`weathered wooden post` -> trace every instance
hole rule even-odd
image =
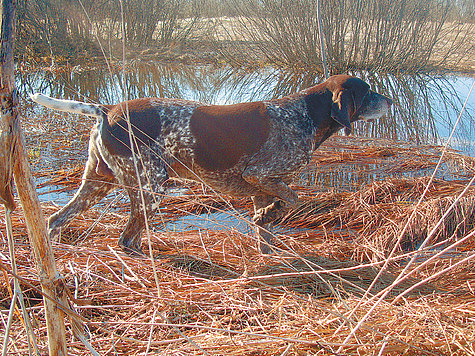
[[[58,301],[66,301],[62,281],[57,271],[53,253],[47,234],[45,221],[37,195],[25,152],[25,143],[18,116],[18,95],[15,87],[13,54],[15,30],[15,0],[1,0],[0,69],[0,98],[1,110],[0,161],[0,202],[11,211],[14,207],[11,186],[13,177],[24,213],[29,235],[30,243],[32,247],[42,289],[44,294]],[[47,325],[49,354],[54,356],[67,355],[64,320],[64,314],[52,300],[43,297]]]

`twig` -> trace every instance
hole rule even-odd
[[[14,277],[14,293],[11,299],[10,311],[8,316],[8,320],[4,338],[2,356],[6,355],[10,331],[14,310],[16,306],[16,300],[18,300],[20,304],[23,316],[23,324],[26,330],[27,335],[28,347],[31,355],[31,342],[33,345],[34,351],[36,355],[40,355],[36,340],[30,320],[28,313],[26,310],[20,285],[18,279]],[[17,274],[17,267],[15,253],[10,209],[5,206],[5,214],[6,226],[9,250],[12,269],[13,273]]]
[[[119,255],[112,247],[108,245],[108,248],[113,254],[122,264],[129,272],[134,278],[134,280],[138,282],[144,289],[148,291],[148,289],[147,287],[141,280],[137,275],[130,267]]]

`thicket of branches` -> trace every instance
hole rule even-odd
[[[107,54],[121,51],[123,40],[128,48],[142,49],[183,43],[199,34],[202,38],[213,38],[217,51],[231,63],[239,65],[253,65],[267,63],[303,68],[319,68],[321,64],[318,36],[316,0],[308,0],[116,0],[18,0],[19,31],[18,52],[32,58],[44,55],[59,58],[87,58],[93,55],[103,55],[101,46]],[[431,0],[322,0],[322,10],[325,38],[325,48],[333,73],[354,69],[417,70],[432,67],[456,67],[459,61],[473,48],[474,20],[474,7],[471,1]]]
[[[122,40],[125,36],[125,42],[128,47],[135,46],[141,48],[152,46],[166,45],[172,42],[181,41],[188,37],[195,24],[199,8],[196,1],[182,0],[97,0],[93,1],[75,0],[19,0],[17,6],[19,39],[17,45],[19,53],[23,53],[31,58],[35,58],[40,54],[68,57],[87,56],[93,54],[102,54],[101,45],[107,53],[122,48]]]
[[[346,0],[329,0],[321,2],[326,51],[333,72],[339,72],[354,69],[393,70],[416,70],[434,66],[438,67],[455,66],[467,53],[461,49],[469,44],[473,35],[473,24],[454,22],[454,17],[467,13],[456,7],[454,1],[444,0],[366,0],[362,1]],[[227,0],[239,23],[228,34],[229,38],[247,38],[253,42],[252,50],[246,55],[234,56],[236,50],[231,48],[227,53],[230,60],[238,62],[263,60],[267,62],[297,67],[321,67],[317,19],[317,2],[312,0]],[[457,16],[456,9],[460,10]]]

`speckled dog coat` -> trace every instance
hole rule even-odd
[[[98,121],[91,131],[89,153],[81,186],[70,202],[48,220],[50,237],[57,235],[62,227],[76,216],[98,202],[119,184],[127,191],[131,203],[129,220],[119,240],[119,245],[127,251],[141,252],[141,236],[146,220],[156,212],[165,189],[163,184],[171,175],[203,182],[216,191],[235,196],[248,196],[252,198],[255,209],[254,221],[261,239],[261,250],[268,253],[271,249],[272,235],[269,231],[272,223],[297,202],[297,194],[288,187],[296,171],[309,162],[313,151],[339,129],[351,130],[351,123],[359,119],[373,120],[385,114],[392,103],[390,99],[372,91],[364,81],[347,75],[336,75],[320,84],[289,96],[278,99],[229,105],[207,105],[202,103],[177,99],[147,98],[133,100],[113,105],[96,105],[50,98],[40,94],[31,95],[34,101],[51,108],[98,117]]]

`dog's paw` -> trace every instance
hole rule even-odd
[[[260,226],[273,222],[281,218],[286,214],[284,213],[285,207],[285,203],[281,200],[274,202],[266,207],[259,209],[256,213],[253,218],[254,223]]]
[[[146,257],[145,253],[143,251],[140,247],[134,247],[120,246],[120,247],[124,253],[125,253],[131,257]]]
[[[259,243],[259,249],[261,253],[265,255],[269,255],[274,253],[274,250],[271,242],[263,241],[261,240]]]
[[[47,231],[48,237],[51,242],[58,242],[60,241],[61,233],[61,228],[52,228],[48,227]]]
[[[138,257],[140,256],[141,257],[145,256],[145,255],[141,247],[141,244],[133,243],[133,240],[132,243],[131,243],[125,239],[120,238],[118,242],[119,247],[127,254],[130,256]]]

